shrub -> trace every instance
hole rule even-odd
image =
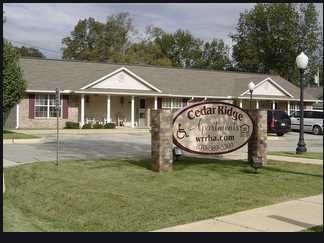
[[[83,129],[91,129],[92,127],[91,123],[86,123],[88,124],[84,124],[82,128]]]
[[[114,129],[116,127],[115,123],[106,123],[104,126],[104,128],[109,129]]]
[[[72,122],[68,121],[65,123],[65,127],[63,128],[68,129],[79,129],[80,127],[79,128],[79,123],[77,122]]]
[[[95,129],[102,129],[105,127],[101,124],[97,123],[95,123],[92,128]]]

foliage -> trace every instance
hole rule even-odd
[[[316,67],[315,63],[314,54],[319,47],[320,30],[318,26],[317,14],[314,6],[311,2],[304,5],[300,5],[300,11],[298,11],[298,5],[291,3],[272,3],[267,4],[259,3],[252,10],[241,13],[236,29],[237,33],[231,35],[232,39],[235,43],[233,47],[233,56],[237,70],[244,71],[278,74],[290,81],[298,85],[299,75],[295,62],[296,57],[302,49],[310,58],[310,66],[309,70],[312,70]],[[306,77],[308,82],[313,77],[313,70]]]
[[[225,44],[223,40],[219,39],[214,39],[210,42],[206,42],[203,49],[199,63],[194,66],[197,67],[208,69],[221,70],[225,69],[230,65],[229,52],[229,47]]]
[[[18,48],[20,47],[15,47],[16,51],[21,55],[19,56],[26,57],[31,57],[46,58],[44,54],[37,49],[35,48],[30,48],[22,46],[22,47]]]
[[[118,13],[120,14],[108,16],[106,23],[102,23],[97,21],[93,18],[84,19],[79,21],[71,33],[71,36],[64,38],[62,42],[64,46],[63,51],[63,58],[66,59],[87,60],[119,62],[123,61],[127,47],[128,47],[130,35],[133,30],[132,21],[128,13]]]
[[[106,123],[104,126],[104,128],[108,129],[112,129],[116,128],[116,124],[114,123]]]
[[[174,33],[168,33],[164,31],[159,27],[149,26],[146,29],[145,37],[139,41],[135,42],[130,42],[130,36],[136,32],[128,13],[121,13],[116,15],[108,16],[106,24],[99,22],[92,18],[80,20],[74,28],[70,36],[63,39],[62,42],[64,46],[63,51],[63,59],[90,60],[105,62],[107,61],[115,63],[142,64],[191,68],[224,69],[229,62],[228,53],[229,49],[222,40],[214,40],[205,43],[200,39],[195,37],[187,30],[178,30]]]
[[[65,123],[65,127],[63,128],[68,129],[79,129],[80,127],[78,122],[74,122],[68,121]]]
[[[245,161],[237,161],[182,157],[179,161],[175,161],[172,173],[157,173],[148,169],[151,163],[150,159],[132,159],[84,161],[61,161],[58,169],[53,162],[44,162],[21,165],[5,169],[6,191],[3,196],[3,231],[73,231],[77,232],[94,231],[150,231],[162,228],[230,214],[250,209],[308,196],[316,195],[323,192],[323,173],[321,165],[282,162],[269,160],[264,168],[255,175]]]
[[[103,129],[104,127],[105,126],[99,123],[95,123],[92,127],[94,129]]]
[[[3,54],[3,87],[4,91],[3,94],[3,112],[7,112],[17,104],[23,97],[26,87],[26,83],[22,76],[22,72],[18,62],[19,55],[11,43],[4,39]]]
[[[88,124],[84,124],[82,127],[82,129],[91,129],[92,128],[92,124],[91,123],[86,123]]]

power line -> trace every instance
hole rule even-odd
[[[25,45],[30,47],[39,49],[55,53],[62,55],[60,54],[63,54],[57,51],[41,47],[26,43],[18,41],[13,40],[9,40],[9,41],[20,44]]]

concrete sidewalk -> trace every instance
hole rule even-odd
[[[289,201],[264,207],[254,209],[240,212],[231,215],[213,218],[192,223],[161,229],[153,232],[297,232],[314,226],[323,224],[323,194],[320,195],[304,198]]]
[[[315,159],[301,158],[285,156],[269,155],[267,155],[267,159],[272,160],[277,160],[291,162],[301,163],[312,164],[323,164],[323,160]]]

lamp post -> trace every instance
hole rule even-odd
[[[253,81],[249,83],[248,86],[250,93],[250,112],[252,109],[252,94],[255,87],[255,83],[254,85]]]
[[[296,150],[296,153],[299,154],[303,153],[307,151],[305,142],[304,141],[304,104],[303,100],[304,82],[304,72],[307,67],[308,61],[308,57],[302,52],[297,56],[296,61],[296,63],[298,68],[300,72],[300,128],[299,139]]]

